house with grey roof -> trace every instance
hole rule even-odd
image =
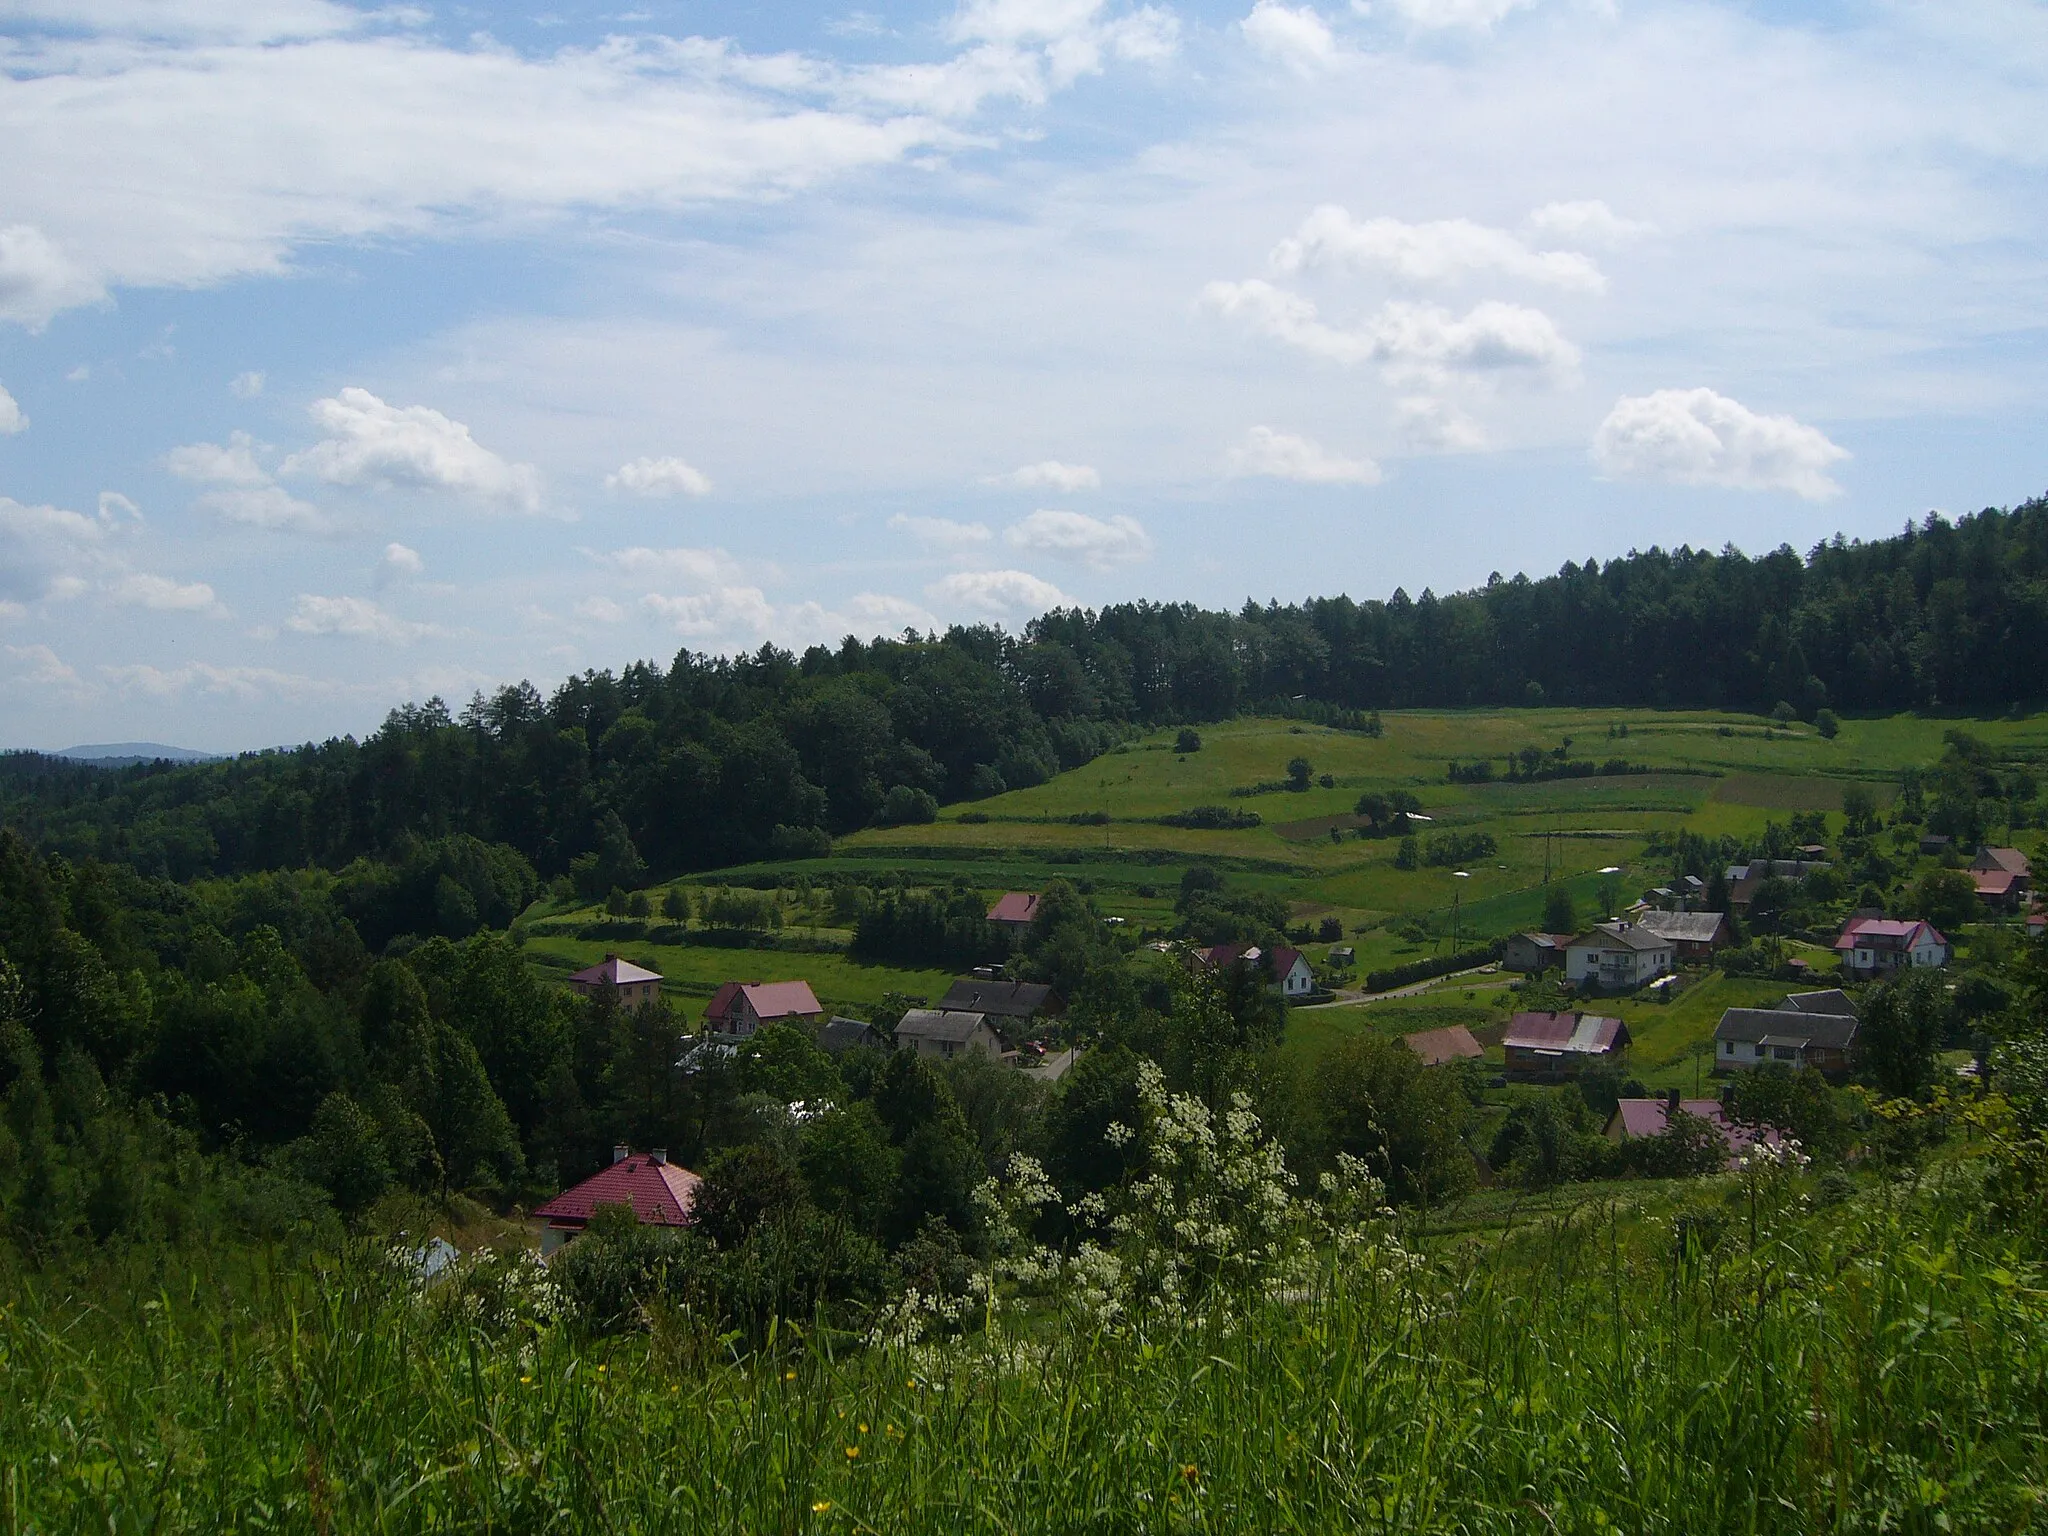
[[[1675,942],[1633,923],[1621,921],[1601,924],[1571,940],[1566,949],[1565,978],[1585,989],[1609,992],[1631,991],[1675,969]]]
[[[1635,926],[1648,933],[1671,940],[1679,961],[1707,961],[1719,949],[1732,942],[1731,926],[1725,913],[1687,910],[1671,911],[1649,910],[1640,914]]]
[[[1715,1028],[1715,1072],[1747,1070],[1775,1063],[1793,1071],[1808,1065],[1832,1076],[1847,1072],[1859,1024],[1852,1001],[1838,989],[1792,994],[1774,1008],[1730,1008]]]
[[[885,1037],[868,1021],[835,1015],[823,1025],[818,1034],[817,1043],[828,1054],[836,1057],[858,1048],[886,1048],[888,1043]]]
[[[949,1059],[974,1051],[999,1061],[1011,1054],[1004,1040],[985,1012],[927,1008],[908,1010],[895,1028],[896,1049],[913,1049],[921,1055]]]

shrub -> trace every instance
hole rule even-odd
[[[1164,815],[1157,819],[1159,824],[1187,829],[1212,830],[1239,830],[1259,827],[1262,820],[1259,813],[1214,806],[1198,806],[1188,810]]]
[[[1834,711],[1825,707],[1816,712],[1814,723],[1819,734],[1825,739],[1833,739],[1839,734],[1840,722]]]
[[[1182,754],[1191,754],[1200,751],[1203,743],[1200,734],[1192,728],[1181,728],[1176,737],[1175,752]]]
[[[821,827],[795,826],[777,824],[771,834],[771,849],[777,858],[821,858],[831,853],[831,838]]]
[[[897,785],[888,791],[874,819],[874,824],[881,827],[911,824],[927,824],[937,820],[938,802],[929,791],[905,785]],[[999,788],[989,793],[1000,793]]]

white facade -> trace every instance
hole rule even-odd
[[[1566,949],[1566,977],[1571,982],[1611,990],[1631,990],[1675,969],[1675,946],[1673,942],[1634,928],[1624,930],[1626,936],[1599,929],[1572,942]]]
[[[1291,999],[1308,995],[1314,991],[1315,985],[1312,971],[1304,956],[1297,952],[1292,965],[1281,979],[1280,985],[1284,996]]]

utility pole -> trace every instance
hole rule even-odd
[[[1454,885],[1453,930],[1453,941],[1452,954],[1455,955],[1459,952],[1461,885]],[[1453,877],[1455,881],[1464,881],[1470,879],[1469,872],[1461,870],[1455,872]]]

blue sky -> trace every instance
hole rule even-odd
[[[371,729],[393,703],[650,658],[992,619],[1014,628],[1050,604],[1442,590],[1657,544],[1768,546],[1892,532],[1911,516],[2013,503],[2048,488],[2041,317],[2048,312],[2048,12],[2039,3],[1752,5],[1579,0],[1007,1],[840,10],[782,5],[351,6],[331,0],[0,0],[0,706],[0,745],[148,738],[221,751]]]

